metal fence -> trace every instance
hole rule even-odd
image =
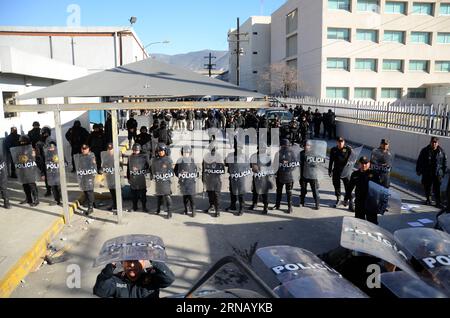
[[[304,109],[311,107],[313,113],[317,107],[322,114],[330,109],[336,114],[336,118],[342,121],[381,127],[397,129],[422,133],[430,135],[450,136],[450,107],[447,105],[432,105],[405,103],[393,103],[377,102],[355,101],[343,101],[327,99],[318,99],[306,97],[302,98],[284,98],[274,96],[271,101],[273,105],[280,106],[293,106],[302,105]]]

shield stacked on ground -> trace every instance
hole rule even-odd
[[[47,148],[44,149],[45,163],[47,182],[49,186],[59,186],[60,184],[60,161],[58,155],[57,149],[55,146],[53,149]]]
[[[78,154],[74,156],[76,167],[77,178],[79,183],[80,189],[83,191],[94,191],[95,178],[97,174],[97,168],[95,159],[95,155],[92,153],[87,154],[89,155]]]
[[[319,180],[323,178],[323,168],[325,164],[326,154],[327,148],[327,144],[325,141],[313,140],[307,140],[305,148],[305,164],[303,168],[303,177],[307,179]]]
[[[34,151],[31,145],[25,145],[11,148],[11,153],[12,157],[15,167],[17,176],[19,181],[23,184],[28,184],[38,182],[40,174],[38,166],[36,162],[35,155]]]

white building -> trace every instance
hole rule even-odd
[[[381,101],[402,101],[426,103],[450,103],[450,1],[416,0],[412,1],[362,0],[290,0],[272,14],[272,30],[271,59],[272,63],[283,61],[297,68],[298,90],[306,94],[322,98],[367,99]]]
[[[30,131],[33,120],[41,122],[41,127],[45,125],[54,126],[53,113],[25,113],[19,114],[3,113],[3,103],[13,103],[15,96],[39,89],[96,72],[144,59],[148,57],[142,44],[133,30],[127,27],[0,27],[0,114],[1,136],[8,132],[11,126],[16,126],[21,134]],[[81,119],[85,128],[90,123],[86,112],[62,112],[62,123],[67,123],[76,118]],[[46,103],[63,103],[62,99],[55,98],[46,100],[31,100],[26,102],[31,104]],[[100,98],[88,99],[80,99],[72,98],[68,102],[95,102]]]
[[[240,45],[241,53],[239,57],[240,61],[240,87],[250,90],[262,93],[270,93],[270,85],[268,81],[270,77],[269,71],[270,59],[270,35],[271,33],[270,28],[271,18],[263,16],[252,16],[240,26]],[[233,29],[228,32],[229,48],[229,81],[234,84],[237,84],[237,57],[236,53],[237,49],[237,29]]]

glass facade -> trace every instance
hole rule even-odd
[[[342,87],[327,87],[326,90],[326,94],[327,98],[333,98],[344,99],[348,99],[348,88]]]

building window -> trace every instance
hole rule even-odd
[[[385,8],[385,13],[396,14],[406,14],[406,2],[388,1],[386,1]]]
[[[426,97],[426,88],[408,88],[408,98],[413,99],[425,99]]]
[[[257,55],[259,53],[255,51],[254,50],[253,55]]]
[[[293,56],[297,54],[297,34],[291,36],[286,39],[286,57],[290,57]]]
[[[357,7],[358,11],[373,12],[379,12],[379,1],[377,0],[358,0],[357,5]]]
[[[364,99],[371,99],[375,100],[375,92],[376,92],[375,88],[355,88],[355,98]]]
[[[328,28],[328,39],[334,39],[341,40],[350,41],[350,29],[346,28]]]
[[[426,60],[410,60],[409,63],[409,70],[412,71],[428,72],[429,68],[429,62]]]
[[[450,3],[441,3],[440,6],[440,15],[450,15]]]
[[[357,30],[357,40],[369,41],[374,42],[378,42],[378,31],[376,30],[358,29]]]
[[[343,70],[348,71],[349,69],[349,59],[347,58],[328,58],[327,61],[327,67],[328,69]]]
[[[289,34],[296,31],[298,26],[298,17],[297,10],[295,10],[293,11],[287,15],[286,20],[286,34]]]
[[[405,38],[404,33],[403,31],[384,31],[384,41],[389,42],[395,42],[404,44],[405,43],[404,38]]]
[[[326,94],[327,98],[346,99],[348,99],[348,93],[349,89],[344,87],[327,87],[326,90]]]
[[[330,9],[339,10],[343,10],[350,11],[350,0],[328,0],[328,8]]]
[[[437,43],[440,44],[450,44],[450,33],[438,33],[437,36]]]
[[[383,60],[383,70],[388,71],[395,71],[402,72],[403,70],[403,62],[402,60],[386,59],[387,60]]]
[[[2,95],[4,104],[9,105],[15,105],[16,103],[15,96],[16,98],[17,92],[2,92]],[[19,115],[15,112],[4,112],[4,118],[9,118],[16,117]]]
[[[428,32],[411,32],[411,42],[413,43],[426,44],[430,45],[431,43],[431,34]]]
[[[381,98],[390,99],[400,99],[402,94],[402,89],[400,88],[382,88],[381,93]]]
[[[412,13],[414,14],[429,15],[433,15],[433,10],[434,4],[432,3],[428,3],[416,2],[414,3],[413,4],[413,9]]]
[[[435,64],[435,71],[440,72],[450,72],[450,61],[436,61]]]
[[[377,60],[375,59],[356,59],[355,68],[357,70],[365,70],[377,72]]]

